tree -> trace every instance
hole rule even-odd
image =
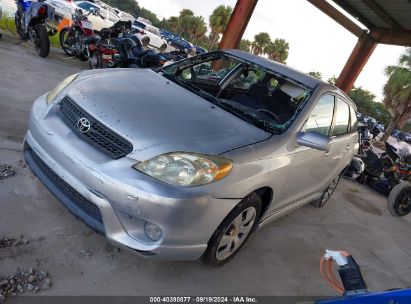
[[[254,40],[254,41],[252,44],[252,50],[253,54],[258,55],[262,55],[264,51],[264,49],[271,41],[271,39],[269,34],[265,32],[261,32],[261,33],[255,35]]]
[[[322,73],[318,71],[312,71],[308,73],[308,74],[321,80],[322,78]]]
[[[252,44],[251,41],[250,41],[246,39],[242,39],[240,42],[239,49],[245,51],[250,52],[251,44]]]
[[[411,118],[411,48],[406,48],[405,52],[399,57],[398,65],[385,67],[385,73],[388,78],[383,90],[384,95],[384,99],[383,101],[386,106],[391,112],[393,117],[390,124],[381,140],[386,141],[394,129],[398,127],[400,128],[404,126],[407,121]]]
[[[288,42],[284,39],[276,39],[273,41],[271,41],[267,43],[263,50],[265,54],[267,54],[269,59],[274,60],[281,63],[285,63],[286,59],[288,58],[289,46]]]
[[[213,12],[209,18],[209,24],[211,29],[209,49],[213,49],[217,43],[220,37],[220,35],[224,34],[226,28],[232,13],[232,7],[228,6],[220,5]]]
[[[337,80],[337,77],[334,75],[328,79],[327,82],[332,85],[336,85],[335,84]]]
[[[386,125],[391,120],[391,116],[389,112],[383,103],[375,101],[376,96],[369,91],[360,87],[354,87],[348,94],[352,100],[356,103],[358,112],[373,117],[378,121],[382,122]]]

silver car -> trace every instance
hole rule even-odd
[[[208,53],[181,61],[157,71],[140,69],[93,70],[70,76],[51,91],[34,101],[24,145],[25,159],[32,170],[46,186],[72,213],[113,242],[146,257],[179,260],[193,260],[201,258],[208,264],[219,265],[228,261],[238,252],[252,232],[267,223],[308,203],[321,207],[325,205],[357,148],[357,119],[355,105],[348,96],[333,86],[281,64],[237,50],[222,50]]]

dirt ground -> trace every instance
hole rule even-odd
[[[111,246],[103,236],[95,233],[74,217],[53,197],[22,162],[21,143],[27,127],[27,120],[32,102],[38,96],[49,90],[66,76],[87,68],[86,64],[64,56],[61,50],[53,49],[50,57],[44,59],[35,55],[33,47],[29,43],[17,44],[17,38],[4,36],[0,43],[0,164],[9,164],[16,170],[16,174],[0,181],[0,238],[12,238],[19,240],[18,245],[0,246],[0,278],[16,272],[17,268],[43,270],[48,273],[52,281],[52,287],[38,293],[42,295],[265,295],[336,295],[322,279],[319,272],[319,260],[325,249],[344,249],[352,253],[359,264],[371,290],[407,287],[411,285],[411,243],[408,236],[411,229],[411,218],[394,218],[387,211],[385,198],[372,190],[353,181],[343,179],[326,208],[318,209],[308,205],[266,226],[253,236],[239,254],[228,264],[219,268],[209,268],[198,262],[162,262],[145,259]]]

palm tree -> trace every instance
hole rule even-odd
[[[250,43],[252,42],[246,39],[241,39],[239,47],[239,49],[245,51],[250,52],[250,48],[252,43]]]
[[[322,79],[322,73],[318,71],[311,71],[307,74],[310,75],[319,79]]]
[[[384,99],[383,101],[386,106],[392,113],[393,118],[390,124],[381,140],[382,141],[386,141],[394,129],[398,127],[402,128],[411,117],[411,48],[406,48],[405,52],[400,56],[398,65],[385,67],[385,73],[388,78],[383,90],[384,95]]]
[[[267,54],[269,59],[274,60],[281,63],[285,63],[286,59],[288,58],[289,46],[288,42],[284,39],[275,39],[275,40],[267,44],[265,48],[264,49],[264,53],[266,53]]]
[[[255,35],[254,40],[254,41],[252,44],[252,52],[256,55],[262,55],[264,51],[264,50],[271,41],[270,35],[269,34],[265,32],[261,32],[261,33]]]
[[[223,35],[226,28],[232,13],[232,7],[228,6],[220,5],[213,12],[209,18],[210,29],[211,27],[210,42],[209,49],[211,49],[215,46],[219,39],[221,33]]]

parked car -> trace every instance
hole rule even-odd
[[[102,7],[96,3],[94,3],[87,1],[75,1],[76,6],[86,12],[96,11],[100,13],[96,14],[97,15],[92,14],[88,16],[89,20],[92,23],[94,31],[99,31],[103,28],[108,28],[112,26],[116,22],[121,19],[115,13],[107,9]]]
[[[142,256],[161,259],[195,260],[201,258],[210,265],[221,265],[232,258],[256,229],[310,202],[322,208],[328,201],[358,147],[356,106],[347,95],[335,87],[276,62],[238,50],[219,50],[176,62],[157,71],[142,69],[89,70],[71,76],[34,102],[24,145],[24,156],[30,168],[48,188],[71,212],[116,244],[121,245]],[[241,78],[250,78],[254,83],[246,88],[242,86]],[[201,67],[201,77],[196,76]]]
[[[196,50],[193,44],[189,42],[183,38],[177,35],[167,31],[163,30],[161,30],[161,34],[167,42],[167,43],[178,50],[184,50],[189,53],[194,53]]]
[[[136,20],[134,20],[133,25],[133,29],[137,29],[139,31],[135,33],[141,41],[142,41],[143,45],[148,45],[156,48],[163,52],[167,49],[167,41],[164,39],[162,37],[159,29],[156,27],[143,21],[143,20],[139,18]]]

